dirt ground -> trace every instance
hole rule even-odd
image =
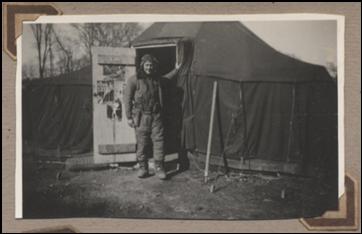
[[[130,166],[124,166],[99,170],[73,171],[65,170],[65,166],[60,162],[47,162],[35,160],[30,156],[24,156],[23,187],[23,210],[24,218],[94,217],[185,219],[276,219],[319,216],[326,208],[336,203],[334,198],[335,193],[328,185],[317,178],[309,178],[286,175],[249,172],[231,172],[228,177],[221,175],[216,168],[212,168],[211,179],[206,185],[203,181],[203,166],[195,161],[190,161],[190,169],[180,172],[175,172],[169,175],[169,179],[161,182],[155,175],[144,179],[135,178],[137,170]],[[175,165],[167,165],[171,168]]]

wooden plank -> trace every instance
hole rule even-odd
[[[135,65],[135,59],[136,55],[134,49],[118,47],[117,48],[111,47],[92,47],[92,51],[93,57],[96,59],[91,63],[95,64],[99,64],[103,63],[104,65],[104,61],[100,60],[98,60],[100,55],[105,58],[106,57],[118,57],[122,59],[119,64],[130,65]]]
[[[295,109],[296,95],[296,84],[294,84],[292,90],[292,98],[291,109],[289,125],[289,129],[288,134],[289,134],[288,138],[287,153],[286,158],[288,163],[290,161],[291,147],[293,140],[293,134],[294,116]]]
[[[135,154],[129,154],[117,155],[115,159],[112,155],[105,155],[104,158],[103,163],[95,163],[94,159],[93,154],[89,154],[85,155],[78,155],[68,159],[65,162],[65,166],[66,170],[85,170],[104,169],[108,168],[111,163],[117,163],[136,162],[136,159]],[[178,155],[179,154],[175,153],[173,154],[169,154],[165,156],[165,163],[172,163],[176,161],[177,163],[178,159]],[[153,162],[153,159],[150,159],[149,162]]]
[[[241,170],[263,171],[264,172],[277,172],[298,175],[302,175],[302,168],[300,164],[294,163],[277,162],[273,161],[258,159],[246,159],[244,164],[242,161],[232,159],[227,159],[228,165],[229,168]],[[211,156],[209,161],[210,165],[219,166],[225,166],[221,156]],[[197,154],[195,157],[203,163],[206,161],[205,154]]]
[[[109,64],[130,65],[135,66],[134,58],[128,58],[124,56],[114,55],[109,55],[101,54],[99,55],[98,56],[98,64]]]
[[[139,42],[133,45],[132,47],[138,49],[155,48],[162,47],[166,47],[177,46],[177,45],[180,40],[178,39],[154,39],[150,41]]]
[[[105,155],[110,154],[115,154],[130,153],[134,153],[136,150],[136,144],[101,144],[99,145],[98,146],[98,150],[99,154]]]
[[[217,81],[214,81],[213,86],[212,101],[210,117],[209,131],[207,149],[207,153],[206,158],[205,169],[204,174],[205,182],[207,182],[208,173],[209,169],[209,161],[211,150],[211,146],[213,131],[214,120],[214,116],[216,100],[217,85]]]
[[[79,170],[87,170],[104,169],[109,167],[109,163],[97,163],[99,164],[94,163],[94,158],[92,154],[91,156],[83,157],[76,157],[66,160],[65,165],[65,169],[68,170],[74,171]]]

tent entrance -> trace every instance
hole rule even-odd
[[[156,57],[159,61],[160,67],[159,66],[159,71],[162,76],[168,73],[174,69],[177,61],[177,48],[176,44],[169,44],[165,45],[161,45],[147,46],[137,47],[136,50],[136,62],[137,66],[139,66],[141,57],[146,54],[150,54]]]
[[[165,154],[171,154],[176,153],[179,151],[181,139],[182,107],[183,92],[181,88],[176,86],[176,79],[170,75],[175,68],[178,61],[178,43],[167,43],[169,44],[155,45],[148,45],[134,48],[136,49],[136,63],[138,67],[142,56],[146,54],[150,54],[156,57],[159,61],[159,72],[162,77],[162,85],[164,124]]]

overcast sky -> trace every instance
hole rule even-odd
[[[336,21],[325,20],[323,21],[257,21],[243,22],[245,26],[246,26],[267,43],[274,48],[279,51],[286,54],[293,55],[302,60],[314,64],[325,65],[329,62],[337,63],[337,26]],[[36,65],[36,52],[34,38],[31,31],[30,26],[25,24],[23,28],[23,64]],[[78,33],[68,24],[56,24],[56,29],[60,35],[74,41],[75,57],[81,57],[85,52],[77,42]],[[142,25],[145,29],[153,23],[143,23]]]
[[[267,22],[243,22],[246,26],[267,43],[282,53],[293,54],[297,57],[307,62],[322,65],[324,65],[328,62],[332,62],[336,64],[337,60],[337,26],[336,21],[271,21]]]

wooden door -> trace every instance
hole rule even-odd
[[[123,92],[127,79],[135,74],[135,52],[133,48],[120,48],[98,47],[92,47],[93,89],[93,139],[94,163],[101,163],[131,162],[136,161],[135,151],[136,149],[136,141],[134,129],[128,126],[125,114],[125,109],[123,101]]]

